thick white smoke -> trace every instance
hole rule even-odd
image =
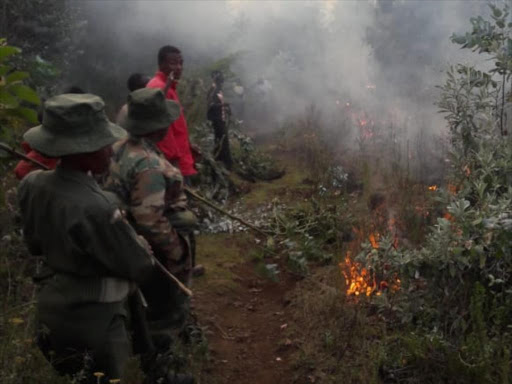
[[[469,30],[469,17],[478,15],[486,10],[485,2],[468,0],[434,1],[419,0],[327,1],[230,1],[84,1],[83,4],[89,13],[90,25],[100,25],[96,44],[113,44],[105,50],[123,52],[113,66],[126,74],[137,71],[153,72],[156,68],[156,53],[159,47],[166,44],[176,45],[183,51],[186,66],[204,64],[234,53],[240,52],[234,69],[247,89],[252,89],[263,82],[269,107],[261,122],[272,124],[294,115],[301,115],[309,105],[314,104],[327,114],[348,103],[362,105],[373,115],[393,113],[411,125],[411,130],[420,129],[443,130],[443,124],[433,105],[437,92],[435,86],[442,83],[444,71],[450,62],[466,61],[467,54],[449,41],[451,33]],[[94,50],[94,44],[89,44],[89,50]]]

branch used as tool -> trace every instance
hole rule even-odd
[[[201,196],[191,189],[187,187],[184,187],[185,192],[191,197],[197,200],[219,212],[229,217],[234,220],[239,222],[256,232],[266,237],[269,235],[263,231],[263,230],[248,222],[241,218],[236,216],[221,208],[205,198]]]
[[[165,268],[165,267],[155,256],[151,256],[154,261],[156,266],[171,280],[188,296],[192,296],[193,294],[191,290],[186,287],[183,283]],[[6,144],[0,142],[0,149],[5,151],[12,155],[16,156],[25,160],[31,162],[36,165],[45,170],[49,170],[49,167],[43,164],[36,160],[29,157],[18,151],[17,151]]]
[[[189,297],[193,296],[193,292],[188,288],[178,279],[170,272],[166,269],[164,265],[155,257],[153,255],[153,259],[160,270],[170,279]]]
[[[49,167],[36,160],[31,158],[24,154],[16,150],[4,143],[0,143],[0,150],[3,150],[7,152],[12,155],[16,156],[23,159],[24,160],[31,162],[36,165],[43,169],[48,170],[49,170]]]

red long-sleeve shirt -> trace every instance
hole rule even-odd
[[[22,142],[22,147],[28,157],[37,161],[45,165],[50,169],[55,169],[59,159],[46,157],[38,152],[32,149],[26,142]],[[35,170],[42,169],[30,161],[25,160],[21,160],[16,166],[14,170],[16,176],[18,180],[22,180],[26,175]]]
[[[178,160],[179,167],[183,176],[190,176],[197,173],[194,165],[194,161],[191,150],[187,125],[179,99],[176,90],[176,82],[167,90],[166,98],[178,102],[181,112],[180,116],[176,121],[171,124],[166,136],[157,145],[169,161],[174,161]],[[146,87],[164,89],[167,80],[167,76],[159,70],[149,82]]]

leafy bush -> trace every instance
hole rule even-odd
[[[439,195],[446,209],[445,217],[438,219],[420,250],[388,252],[384,255],[365,251],[358,257],[376,274],[396,274],[401,276],[401,289],[393,298],[393,305],[384,297],[379,297],[380,308],[387,311],[388,317],[412,325],[411,332],[389,345],[390,353],[384,367],[396,382],[418,382],[414,377],[421,377],[428,382],[448,382],[503,383],[510,382],[510,346],[512,342],[512,141],[508,138],[503,116],[508,83],[512,74],[512,23],[505,23],[509,13],[508,6],[501,10],[492,6],[492,21],[487,21],[480,17],[472,19],[473,31],[463,36],[454,36],[453,41],[468,48],[492,54],[495,67],[488,73],[473,67],[459,65],[450,69],[447,81],[441,88],[442,93],[438,106],[446,115],[451,137],[451,170],[448,182],[449,188]]]
[[[7,61],[12,57],[18,55],[21,51],[20,49],[7,45],[5,39],[0,39],[0,139],[5,140],[12,137],[13,131],[7,127],[20,119],[26,120],[33,124],[37,124],[37,113],[30,107],[40,105],[40,100],[36,92],[26,85],[23,84],[23,80],[29,79],[29,73],[15,70]]]

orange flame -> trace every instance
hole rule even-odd
[[[344,263],[340,263],[339,265],[345,278],[347,288],[346,295],[353,295],[357,296],[362,295],[369,296],[378,288],[374,278],[372,278],[366,268],[361,268],[361,264],[351,260],[351,253],[347,252]],[[380,295],[380,292],[376,293]]]
[[[369,236],[369,240],[371,244],[373,249],[377,249],[379,248],[378,237],[379,239],[379,235],[377,232],[376,234],[372,233]]]
[[[347,296],[353,295],[357,297],[360,296],[364,296],[368,297],[374,294],[379,297],[385,289],[394,293],[401,289],[401,281],[396,273],[391,279],[389,283],[383,280],[377,284],[374,274],[371,273],[359,263],[352,260],[350,250],[346,254],[344,262],[340,263],[339,266],[345,279],[346,285],[346,292]]]
[[[428,186],[428,190],[432,191],[436,191],[438,188],[438,186],[436,185],[431,185],[433,186]]]
[[[455,220],[453,216],[449,213],[447,213],[449,212],[445,213],[443,217],[447,220],[448,220],[452,222]]]

